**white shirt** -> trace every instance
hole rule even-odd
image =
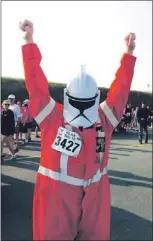
[[[9,109],[13,111],[14,115],[15,125],[16,125],[19,119],[20,117],[21,119],[21,114],[19,106],[16,104],[12,104],[14,105],[10,105],[9,108]]]

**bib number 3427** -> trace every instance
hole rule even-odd
[[[52,146],[52,148],[58,151],[70,156],[74,156],[77,157],[80,151],[82,146],[82,142],[79,135],[77,133],[69,131],[62,127],[59,127],[57,135],[54,142]]]

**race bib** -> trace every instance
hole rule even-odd
[[[128,113],[127,112],[127,116],[130,116],[132,114]]]
[[[80,137],[77,133],[64,129],[66,128],[60,127],[59,127],[57,135],[53,144],[52,143],[52,148],[56,150],[69,156],[72,156],[77,157],[79,154],[82,146],[82,142]]]

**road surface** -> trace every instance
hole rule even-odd
[[[152,145],[151,136],[148,144],[139,144],[135,133],[130,133],[127,135],[117,133],[113,135],[109,158],[109,164],[108,166],[112,197],[111,202],[111,240],[152,240]],[[36,174],[39,164],[40,148],[40,144],[39,140],[34,139],[32,143],[20,148],[16,161],[9,161],[2,166],[1,182],[2,188],[2,195],[1,199],[2,203],[2,217],[1,236],[2,240],[32,240],[32,198]]]

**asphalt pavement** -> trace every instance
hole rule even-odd
[[[136,133],[134,132],[127,134],[114,133],[113,135],[109,158],[108,171],[109,169],[109,177],[111,185],[111,240],[152,240],[152,190],[153,186],[152,177],[152,136],[150,130],[150,138],[148,144],[139,144]],[[17,156],[17,160],[6,162],[1,169],[1,220],[1,240],[32,240],[32,202],[35,179],[39,164],[40,148],[40,140],[33,138],[33,141],[29,144],[21,148]]]

